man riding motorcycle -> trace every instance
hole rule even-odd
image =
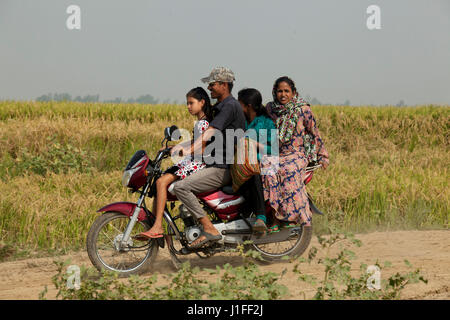
[[[212,99],[217,99],[217,103],[214,106],[214,117],[210,124],[209,128],[199,137],[191,147],[185,149],[181,146],[175,146],[172,150],[172,154],[182,153],[183,155],[190,154],[198,155],[200,150],[207,167],[174,184],[173,192],[191,214],[200,222],[203,227],[202,234],[188,247],[195,249],[203,246],[208,243],[220,240],[222,236],[214,226],[206,215],[195,194],[210,191],[231,184],[231,176],[229,170],[229,165],[232,161],[234,153],[232,148],[231,155],[227,153],[227,144],[231,144],[231,140],[227,142],[226,130],[245,130],[245,116],[239,103],[231,94],[231,92],[235,78],[233,72],[229,69],[221,67],[212,70],[209,76],[201,79],[203,82],[208,84],[208,90],[210,90]],[[222,143],[215,143],[214,154],[204,154],[205,149],[211,142],[211,137],[217,137],[219,134],[222,138]]]

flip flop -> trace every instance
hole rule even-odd
[[[203,230],[200,236],[200,237],[204,235],[205,239],[195,245],[189,246],[187,247],[190,249],[197,249],[201,247],[209,242],[216,242],[222,239],[222,235],[214,235],[204,231]]]
[[[275,233],[280,232],[280,228],[279,225],[276,224],[268,228],[269,232],[269,234],[271,233]]]
[[[289,222],[291,223],[287,223],[282,226],[284,228],[294,228],[300,226],[294,222]]]
[[[267,232],[268,229],[266,225],[263,220],[259,219],[258,218],[254,224],[253,224],[252,228],[254,233],[263,233]]]
[[[144,232],[143,232],[138,235],[132,238],[136,239],[134,240],[142,241],[146,241],[150,239],[162,238],[163,236],[163,234],[161,233],[155,233],[147,234]]]

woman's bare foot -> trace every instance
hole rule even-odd
[[[275,233],[280,231],[280,229],[281,221],[279,220],[274,216],[272,218],[272,222],[270,226],[268,227],[269,233]]]
[[[253,227],[253,232],[258,234],[262,234],[266,232],[267,232],[268,229],[265,223],[262,219],[257,219],[254,224]]]

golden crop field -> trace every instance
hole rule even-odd
[[[137,195],[130,195],[121,184],[122,170],[135,151],[143,148],[152,156],[160,146],[163,135],[163,128],[175,124],[180,128],[191,130],[194,120],[184,106],[61,102],[24,102],[2,101],[0,107],[0,242],[36,249],[82,248],[88,229],[98,214],[96,210],[106,204],[117,201],[135,201]],[[331,223],[352,231],[439,228],[448,228],[450,193],[448,186],[450,161],[450,106],[388,107],[312,106],[313,111],[330,157],[329,169],[316,172],[308,188],[318,207],[327,215],[314,217],[315,232],[320,232]]]

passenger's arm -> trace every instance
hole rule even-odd
[[[203,154],[203,152],[206,146],[207,141],[209,141],[214,134],[218,132],[218,130],[211,126],[210,126],[205,130],[200,137],[198,137],[196,141],[188,148],[187,149],[187,154],[199,153]],[[198,151],[201,150],[201,152]]]
[[[214,134],[218,130],[210,126],[202,133],[203,134],[194,141],[194,142],[189,145],[184,147],[180,147],[174,150],[173,152],[179,152],[181,151],[183,156],[186,155],[194,154],[195,151],[199,154],[203,154],[204,149],[205,149],[207,141],[209,141]],[[201,150],[201,152],[198,151]]]
[[[315,118],[309,105],[303,105],[302,108],[304,116],[304,124],[306,131],[312,135],[314,139],[314,143],[317,149],[317,161],[321,164],[324,169],[329,165],[329,156],[327,151],[324,146],[323,140],[321,138],[319,131],[317,127]],[[296,127],[299,128],[299,126]]]

